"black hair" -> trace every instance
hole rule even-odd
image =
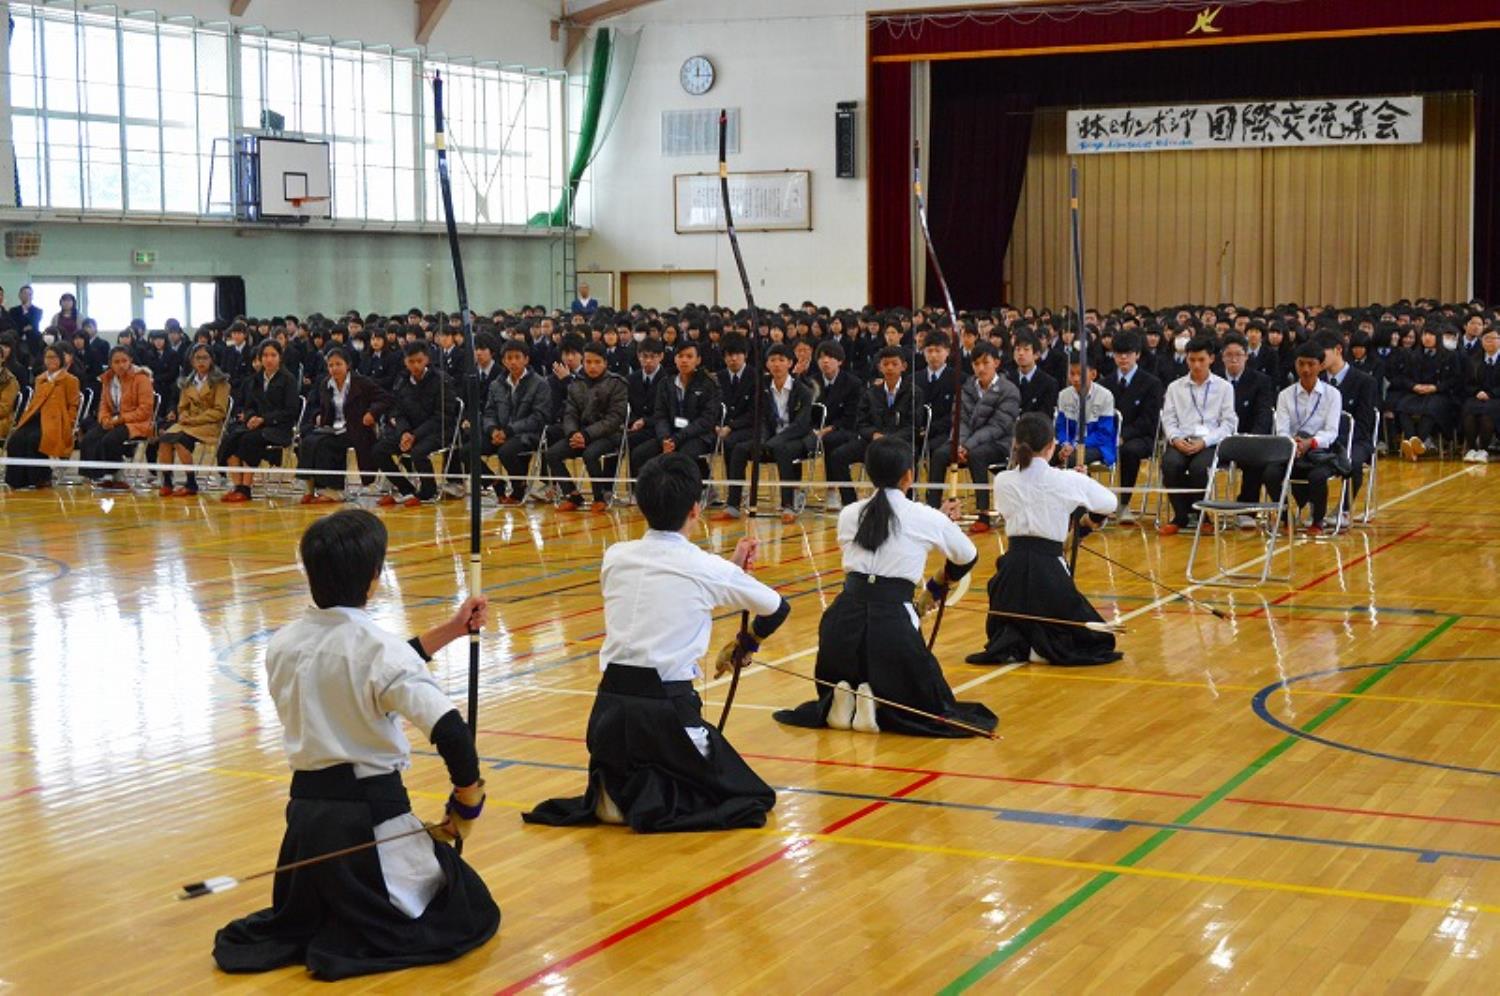
[[[1233,332],[1224,336],[1220,344],[1220,351],[1227,348],[1232,345],[1237,345],[1248,352],[1249,347],[1248,340],[1242,334]]]
[[[403,349],[403,356],[408,357],[420,354],[427,355],[427,345],[425,341],[421,340],[416,340],[407,343]]]
[[[530,356],[530,351],[527,345],[523,340],[517,339],[510,339],[505,341],[501,349],[502,360],[505,355],[513,353],[520,353],[529,360]]]
[[[1316,360],[1321,364],[1324,357],[1324,351],[1322,346],[1314,342],[1306,342],[1297,348],[1294,358],[1297,359],[1307,358]]]
[[[971,350],[970,356],[971,362],[981,357],[990,357],[998,360],[999,356],[998,352],[994,346],[989,342],[985,341],[980,341],[975,344]]]
[[[1313,337],[1312,342],[1321,350],[1337,348],[1343,349],[1346,345],[1342,334],[1332,330],[1324,330]],[[1356,331],[1353,336],[1365,335],[1363,344],[1368,347],[1369,335]]]
[[[771,345],[765,352],[763,359],[767,359],[778,356],[794,361],[795,358],[792,349],[783,343],[777,343]]]
[[[1018,468],[1024,469],[1055,440],[1054,427],[1051,420],[1039,412],[1028,412],[1020,417],[1015,424],[1012,452],[1013,461]]]
[[[485,349],[489,351],[493,354],[500,352],[501,348],[501,343],[499,338],[495,332],[488,329],[477,334],[475,338],[475,349]]]
[[[721,350],[724,355],[735,354],[749,354],[749,341],[745,335],[738,333],[731,333],[723,336],[721,343]]]
[[[876,358],[877,365],[885,359],[894,357],[906,362],[906,355],[900,346],[885,346],[877,353]]]
[[[600,342],[591,341],[585,345],[583,350],[584,354],[588,354],[595,355],[603,359],[607,357],[606,347]]]
[[[1140,353],[1142,348],[1141,335],[1133,331],[1123,330],[1113,337],[1112,349],[1113,353]]]
[[[924,349],[935,347],[940,347],[946,349],[951,348],[949,339],[946,333],[939,329],[935,329],[928,333],[924,340],[922,348]]]
[[[703,489],[701,474],[695,459],[681,453],[658,455],[646,463],[640,473],[636,487],[637,504],[652,529],[675,532],[683,527],[693,506],[700,500]]]
[[[127,356],[127,359],[131,359],[131,354],[129,350],[122,346],[116,345],[110,349],[109,355],[109,359],[111,363],[116,354]]]
[[[1190,340],[1185,351],[1187,353],[1204,352],[1212,355],[1216,355],[1215,341],[1207,336],[1200,336]]]
[[[909,444],[895,437],[885,436],[871,443],[865,453],[865,469],[876,490],[860,513],[854,544],[873,553],[900,527],[886,489],[898,487],[903,476],[913,468],[913,452]]]
[[[636,345],[636,352],[638,356],[647,354],[661,356],[665,352],[663,344],[659,339],[652,337],[648,337]]]
[[[569,332],[562,336],[559,353],[583,353],[585,343],[583,336],[577,333]]]
[[[702,354],[700,349],[696,340],[686,339],[676,343],[675,352],[676,355],[681,355],[690,350],[700,357]]]
[[[844,349],[838,342],[830,340],[825,340],[818,345],[816,352],[817,356],[821,357],[825,355],[830,356],[841,363],[845,362],[846,356]]]
[[[1040,340],[1036,333],[1028,329],[1023,329],[1016,332],[1012,340],[1012,349],[1026,345],[1036,352],[1039,352],[1041,348]]]
[[[267,339],[256,349],[255,355],[261,357],[268,351],[273,351],[277,354],[279,358],[283,355],[283,350],[279,342],[273,339]]]
[[[360,509],[346,509],[315,521],[305,531],[300,541],[299,552],[314,603],[321,609],[336,607],[360,608],[366,604],[371,584],[383,568],[389,535],[383,522],[370,512]]]
[[[337,356],[342,359],[351,372],[355,372],[356,367],[351,350],[344,346],[338,345],[328,349],[325,354],[325,361],[335,356]]]

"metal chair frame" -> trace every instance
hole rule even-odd
[[[1292,553],[1295,547],[1295,523],[1286,513],[1290,491],[1291,471],[1295,456],[1295,444],[1290,436],[1235,434],[1218,443],[1209,471],[1203,497],[1192,505],[1199,514],[1186,568],[1187,579],[1196,584],[1235,587],[1255,586],[1270,581],[1291,581]],[[1274,502],[1243,502],[1215,497],[1221,462],[1235,465],[1241,449],[1254,453],[1254,462],[1265,466],[1283,457],[1274,451],[1280,449],[1284,451],[1285,469],[1278,499]],[[1227,518],[1232,520],[1246,514],[1262,521],[1267,538],[1260,575],[1235,572],[1224,561],[1224,530],[1220,520]],[[1197,576],[1194,569],[1205,522],[1212,515],[1214,522],[1215,574],[1205,577]],[[1272,567],[1283,520],[1288,524],[1288,565],[1285,575],[1272,575]]]

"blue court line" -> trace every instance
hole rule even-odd
[[[1293,683],[1350,672],[1390,667],[1401,668],[1413,665],[1434,665],[1460,663],[1493,662],[1500,659],[1492,657],[1438,658],[1408,660],[1394,665],[1387,663],[1369,663],[1352,665],[1292,676],[1271,684],[1257,692],[1252,699],[1252,708],[1256,716],[1272,727],[1291,736],[1334,749],[1374,758],[1449,771],[1500,777],[1500,770],[1451,764],[1369,749],[1319,736],[1290,725],[1272,715],[1267,705],[1267,699],[1277,691],[1288,687]]]
[[[796,794],[990,814],[993,819],[1004,822],[1111,833],[1130,828],[1177,831],[1240,838],[1411,855],[1420,863],[1434,863],[1443,857],[1500,863],[1500,854],[1493,854],[1258,831],[1040,810],[1026,810],[980,804],[792,786],[775,786],[776,791]],[[482,756],[478,759],[498,771],[513,766],[587,773],[587,766],[525,759]],[[435,751],[413,750],[414,755],[439,757]]]

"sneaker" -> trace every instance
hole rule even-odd
[[[578,511],[582,507],[582,502],[581,498],[577,500],[570,498],[555,506],[558,512],[569,513]]]
[[[505,494],[498,497],[498,504],[503,507],[514,507],[523,504],[523,498]]]
[[[1158,526],[1158,534],[1164,537],[1168,537],[1176,535],[1181,532],[1181,526],[1174,522],[1169,522]]]
[[[859,694],[855,698],[855,709],[852,726],[855,731],[865,733],[878,733],[880,729],[876,717],[876,706],[870,684],[866,682],[859,685],[857,690]]]
[[[250,501],[250,497],[239,490],[231,490],[221,498],[221,502],[230,504],[245,503]]]
[[[411,495],[402,502],[403,507],[410,509],[420,508],[424,502],[420,496],[416,495]]]
[[[380,507],[393,507],[398,504],[395,496],[390,494],[385,494],[380,497],[376,504]]]
[[[192,497],[197,495],[197,489],[192,487],[184,486],[179,486],[172,490],[172,496],[181,498],[186,497]]]
[[[303,495],[299,501],[299,504],[308,505],[313,503],[315,496],[314,492],[308,492]]]
[[[851,729],[855,706],[853,691],[847,682],[842,681],[837,683],[833,693],[832,703],[826,721],[828,726],[835,729],[846,730]]]
[[[1257,525],[1257,521],[1254,516],[1246,515],[1238,515],[1235,521],[1238,528],[1244,530],[1254,529]]]
[[[1118,517],[1118,521],[1122,524],[1134,524],[1137,520],[1137,516],[1129,504],[1126,504],[1121,507]]]
[[[173,487],[170,485],[163,485],[159,491],[159,496],[163,498],[168,498],[174,496],[175,492]]]
[[[834,489],[828,489],[823,506],[825,512],[836,512],[841,511],[843,504],[840,494]]]
[[[1402,440],[1400,444],[1400,451],[1403,458],[1413,462],[1417,460],[1422,453],[1416,448],[1421,446],[1421,441],[1415,437],[1409,437]]]
[[[1200,534],[1206,536],[1215,534],[1215,521],[1213,517],[1205,515],[1201,520],[1201,525]]]
[[[1465,452],[1462,458],[1462,462],[1469,463],[1475,462],[1474,457],[1475,451],[1472,449]]]
[[[796,523],[797,519],[797,514],[792,508],[784,508],[781,512],[781,521],[783,525],[792,525]]]
[[[594,501],[590,506],[590,512],[596,514],[607,512],[609,507],[608,503],[604,501]]]
[[[989,533],[993,528],[987,517],[982,516],[970,525],[969,531],[970,535],[981,535]]]
[[[1314,522],[1303,529],[1304,535],[1317,537],[1324,534],[1325,528],[1323,522]]]
[[[727,522],[736,521],[741,518],[741,512],[739,508],[735,506],[726,506],[720,511],[716,513],[711,517],[710,521],[719,522]]]
[[[1475,450],[1475,463],[1486,464],[1489,462],[1489,455],[1487,451],[1483,450]]]

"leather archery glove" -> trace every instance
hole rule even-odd
[[[746,631],[741,631],[719,651],[715,663],[714,677],[719,678],[752,662],[752,656],[760,647],[759,641]]]
[[[468,806],[458,799],[456,791],[451,793],[445,806],[444,820],[441,824],[430,830],[431,837],[441,842],[451,844],[469,837],[474,823],[482,813],[486,796],[482,792],[484,782],[481,778],[477,785],[481,792],[478,802]]]
[[[934,611],[947,597],[948,587],[945,570],[927,580],[923,588],[919,589],[913,601],[914,606],[919,618],[924,617]]]

